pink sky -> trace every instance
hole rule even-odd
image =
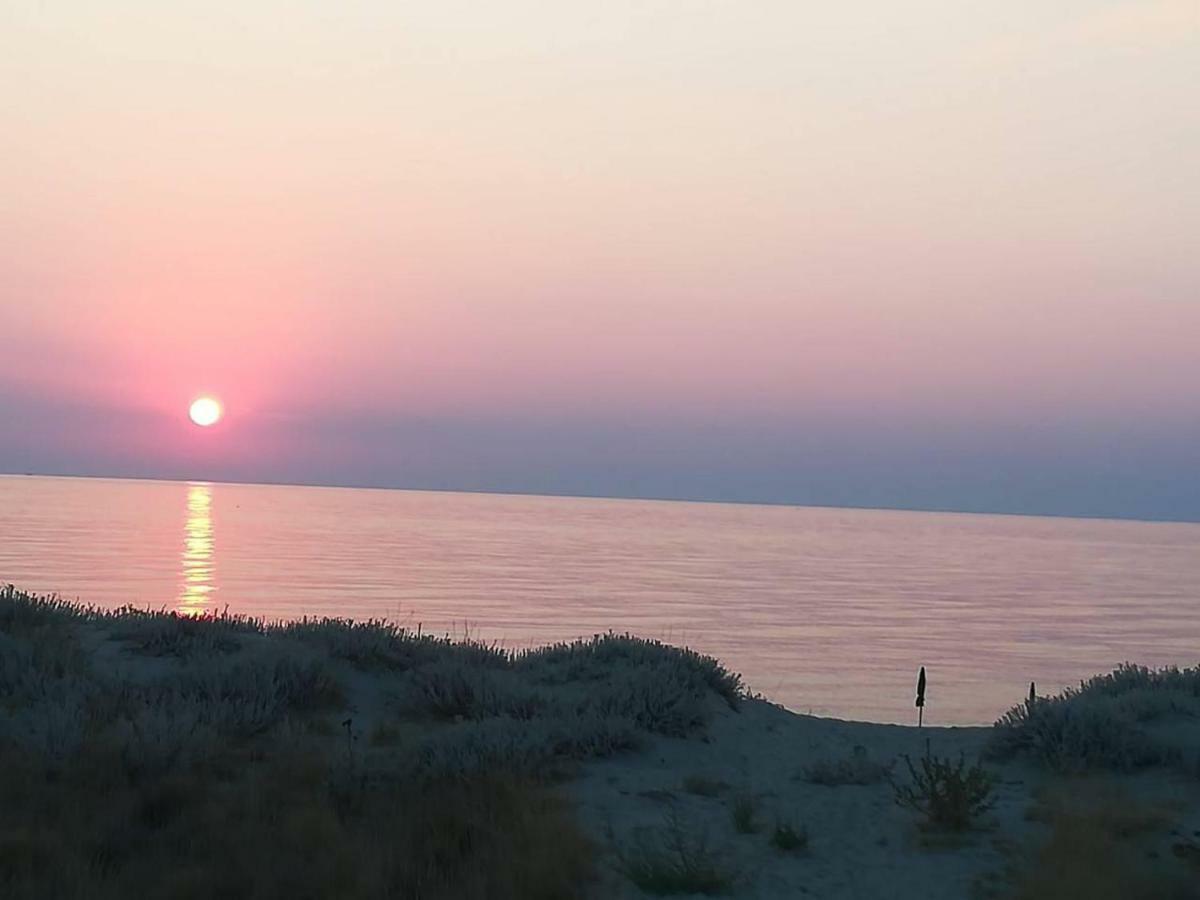
[[[563,471],[554,489],[596,484],[596,440],[648,472],[628,429],[649,428],[685,469],[697,428],[739,431],[738,441],[698,448],[694,463],[708,473],[759,433],[758,452],[780,458],[796,437],[880,445],[925,428],[932,451],[946,435],[1063,428],[1041,448],[1058,464],[1088,441],[1139,438],[1135,469],[1153,465],[1200,429],[1200,165],[1200,6],[1192,0],[1036,3],[544,3],[44,3],[16,0],[0,12],[0,94],[5,112],[0,175],[0,409],[23,425],[0,440],[0,470],[39,469],[42,459],[79,471],[265,478],[540,489],[535,471],[488,480],[487,458],[415,471],[403,463],[414,446],[444,446],[412,423],[483,429],[511,453]],[[198,435],[182,419],[191,397],[216,393],[230,410],[220,434]],[[748,499],[815,500],[783,476]],[[636,491],[699,494],[636,476]],[[63,450],[81,442],[104,447],[93,460]]]

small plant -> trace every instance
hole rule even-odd
[[[960,756],[958,762],[927,755],[921,759],[919,772],[906,754],[905,759],[911,779],[910,783],[894,786],[896,803],[924,814],[928,826],[953,831],[968,830],[974,819],[993,806],[992,791],[995,778],[977,763],[968,768],[964,756]]]
[[[730,786],[724,781],[697,774],[685,776],[682,783],[683,789],[688,793],[695,795],[709,798],[717,796]]]
[[[758,804],[756,799],[750,791],[746,790],[741,792],[734,798],[731,813],[733,824],[736,832],[740,834],[751,834],[756,833],[761,829],[757,819]]]
[[[771,845],[782,852],[793,853],[801,853],[807,849],[809,840],[807,829],[801,826],[796,826],[789,822],[777,819],[770,841]]]
[[[674,810],[667,815],[665,827],[656,831],[643,831],[632,850],[617,850],[617,869],[643,892],[657,896],[685,894],[716,895],[728,893],[735,885],[737,873],[726,861],[724,855],[710,846],[706,834],[688,829],[681,822]]]

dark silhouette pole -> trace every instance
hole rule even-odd
[[[925,704],[926,676],[925,666],[921,666],[917,683],[917,691],[915,705],[918,710],[918,728],[923,727],[923,711]]]

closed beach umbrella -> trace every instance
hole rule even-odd
[[[917,684],[917,690],[915,704],[919,711],[918,722],[918,727],[921,727],[923,723],[923,709],[925,705],[926,677],[925,667],[923,665],[920,669]]]

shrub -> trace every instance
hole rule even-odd
[[[400,699],[401,706],[406,712],[427,715],[437,719],[478,719],[501,716],[508,716],[519,719],[533,719],[551,705],[545,696],[522,687],[504,672],[483,668],[449,658],[416,670],[411,674]]]
[[[685,828],[676,812],[668,813],[665,827],[655,830],[644,829],[639,831],[635,845],[630,849],[618,849],[617,868],[643,892],[657,896],[684,894],[717,895],[728,893],[736,885],[737,873],[723,854],[710,846],[706,833]]]
[[[806,850],[808,846],[809,837],[806,829],[781,820],[777,820],[770,839],[771,845],[782,852],[795,853],[800,853]]]
[[[241,635],[262,633],[262,625],[258,620],[221,613],[207,613],[195,616],[182,615],[174,611],[148,611],[125,607],[103,617],[112,637],[128,643],[134,651],[148,655],[185,657],[196,654],[229,653],[241,649]]]
[[[498,718],[455,725],[427,738],[418,745],[412,775],[423,778],[463,778],[490,771],[527,775],[543,772],[555,764],[609,756],[638,747],[640,740],[635,725],[627,720],[586,715],[566,715],[526,722],[509,718]]]
[[[969,829],[974,819],[993,806],[992,791],[995,779],[978,764],[968,767],[963,755],[956,764],[949,760],[927,755],[921,758],[920,772],[915,768],[907,754],[905,760],[911,779],[910,783],[895,786],[895,799],[899,805],[913,809],[923,814],[929,826],[954,831]]]
[[[708,689],[703,681],[687,672],[642,664],[631,670],[614,672],[605,684],[590,692],[579,709],[601,715],[628,718],[647,731],[677,737],[686,736],[705,724],[708,718],[706,703]]]
[[[685,777],[682,783],[683,789],[687,792],[698,796],[709,797],[715,797],[730,787],[726,782],[701,775],[694,774]]]
[[[995,725],[989,744],[989,754],[1002,760],[1023,754],[1058,772],[1070,772],[1096,768],[1126,771],[1175,761],[1179,750],[1156,741],[1144,729],[1144,724],[1170,714],[1200,715],[1200,669],[1166,669],[1156,670],[1125,664],[1109,674],[1095,677],[1054,697],[1030,699],[1008,711]]]
[[[507,657],[500,651],[492,651],[477,644],[457,644],[449,639],[422,634],[381,619],[371,619],[360,622],[348,619],[324,617],[308,618],[272,626],[270,632],[292,639],[365,670],[393,670],[404,671],[451,656],[484,664],[504,665]]]
[[[543,684],[562,684],[570,682],[604,681],[615,671],[649,668],[660,670],[673,670],[686,680],[695,679],[723,698],[731,708],[736,708],[746,694],[740,675],[728,671],[714,658],[700,654],[690,649],[673,647],[658,641],[611,633],[530,650],[513,660],[515,668]]]
[[[77,605],[63,600],[56,595],[37,595],[17,590],[12,584],[0,587],[0,632],[16,636],[27,634],[35,629],[50,627],[64,627],[85,616],[85,611]]]
[[[406,638],[405,630],[382,620],[369,620],[362,622],[330,617],[318,618],[305,617],[299,620],[280,624],[271,628],[274,633],[319,650],[333,658],[345,660],[363,669],[388,668],[406,666],[411,663],[411,653],[403,652]]]
[[[738,793],[734,798],[731,810],[731,816],[735,831],[740,834],[751,834],[760,831],[760,826],[757,820],[758,802],[754,795],[750,791],[746,790]]]

